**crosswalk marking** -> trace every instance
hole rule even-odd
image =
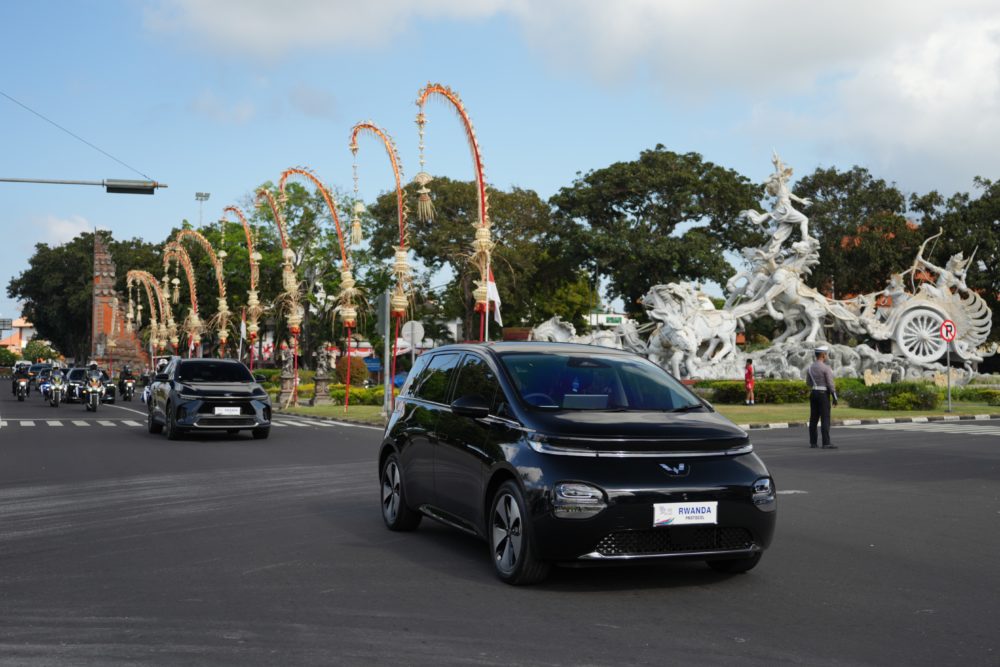
[[[50,426],[63,426],[62,422],[57,420],[46,420],[46,423]]]
[[[26,426],[31,427],[35,426],[35,422],[32,420],[20,420],[20,425],[22,426]]]
[[[943,433],[988,436],[1000,436],[1000,425],[995,426],[980,424],[968,424],[962,425],[952,422],[947,424],[942,422],[930,423],[921,423],[874,424],[853,426],[849,427],[855,429],[887,430],[904,431],[919,431],[925,433],[939,432]]]
[[[123,420],[122,423],[129,426],[138,427],[144,425],[140,423],[132,420]]]
[[[72,423],[76,426],[82,426],[89,427],[90,425],[89,423],[85,421],[73,420]]]
[[[279,424],[285,425],[289,425],[299,427],[307,427],[308,425],[304,423],[296,421],[288,420],[282,420]]]
[[[97,423],[103,426],[109,426],[113,427],[117,425],[113,421],[105,420],[98,420],[98,422]]]
[[[130,427],[144,427],[146,423],[131,419],[101,419],[87,418],[85,419],[20,419],[0,420],[0,428],[13,427],[35,427],[39,426],[58,427],[70,426],[89,427],[96,425],[104,427],[115,427],[120,425]],[[278,428],[292,427],[297,428],[335,428],[341,424],[303,418],[290,419],[283,417],[279,419],[272,420],[271,425]]]
[[[271,421],[271,425],[275,427],[284,427],[287,425],[286,424],[279,422],[275,421]]]

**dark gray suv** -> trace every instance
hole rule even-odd
[[[270,433],[271,405],[267,392],[259,385],[263,378],[254,376],[240,361],[219,359],[183,359],[174,357],[162,373],[156,375],[151,386],[147,421],[149,433],[164,432],[170,440],[176,440],[187,432],[215,430],[235,434],[242,430],[250,430],[255,439],[266,439]]]

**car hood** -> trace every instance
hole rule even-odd
[[[253,385],[226,383],[199,383],[195,384],[184,384],[180,386],[180,392],[186,394],[190,394],[208,398],[246,398],[255,397],[253,391],[258,388],[257,385]],[[256,398],[264,398],[258,393]]]
[[[749,440],[746,432],[718,413],[709,411],[680,413],[656,412],[628,412],[572,411],[545,412],[538,410],[528,415],[524,423],[553,445],[602,451],[664,451],[668,452],[687,451],[695,452],[728,450],[748,444]]]

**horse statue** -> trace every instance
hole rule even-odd
[[[655,286],[639,300],[647,310],[650,318],[661,323],[665,335],[671,338],[674,332],[682,332],[692,338],[698,350],[707,342],[707,346],[700,360],[714,363],[736,355],[736,331],[742,311],[717,310],[711,302],[698,293],[688,284],[669,283]]]
[[[599,330],[583,335],[577,335],[573,324],[564,321],[557,315],[533,328],[529,334],[528,340],[552,342],[563,342],[594,345],[604,347],[622,349],[618,334],[612,331]]]

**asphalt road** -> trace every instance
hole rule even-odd
[[[699,563],[626,569],[557,569],[543,586],[511,588],[494,579],[484,544],[426,520],[415,534],[388,533],[379,516],[375,463],[379,431],[288,419],[265,441],[206,437],[174,444],[145,432],[140,403],[104,407],[95,417],[76,404],[50,408],[34,395],[24,404],[12,400],[5,383],[0,390],[0,665],[216,664],[239,665],[352,664],[621,665],[625,664],[1000,665],[1000,421],[833,430],[839,451],[808,450],[803,430],[755,432],[755,442],[781,490],[777,539],[757,569],[746,575],[720,576]]]

